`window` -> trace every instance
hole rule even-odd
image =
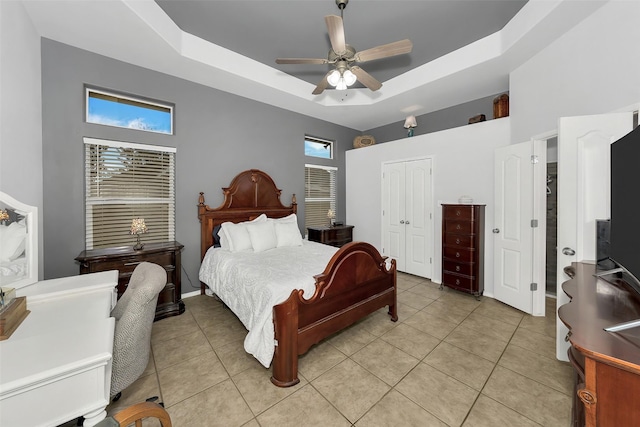
[[[149,231],[142,236],[144,242],[162,242],[175,240],[175,148],[154,146],[89,138],[84,138],[85,148],[85,199],[86,221],[86,249],[134,245],[135,238],[129,234],[132,218],[144,218]]]
[[[330,223],[327,214],[330,208],[334,213],[336,209],[336,176],[337,168],[331,167],[312,165],[307,164],[305,167],[305,228],[311,226],[326,226]]]
[[[323,158],[328,159],[333,159],[333,141],[327,140],[322,139],[309,136],[305,136],[305,155],[308,156]]]
[[[165,105],[131,97],[94,89],[86,88],[86,122],[93,123],[167,134],[173,134],[173,107],[167,104]]]

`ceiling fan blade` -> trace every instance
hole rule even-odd
[[[333,50],[338,56],[342,55],[346,53],[346,46],[343,22],[342,18],[338,16],[334,15],[325,16],[325,20],[327,27],[329,36]]]
[[[413,46],[411,41],[407,39],[399,41],[379,46],[359,52],[355,56],[355,60],[358,62],[364,62],[407,53],[411,52]]]
[[[277,58],[276,61],[277,64],[325,64],[329,63],[327,59],[305,58]]]
[[[361,83],[372,91],[376,91],[382,87],[382,83],[381,83],[368,73],[361,68],[357,66],[352,66],[351,69],[352,73],[357,77],[357,80],[361,82]]]
[[[314,95],[318,95],[322,93],[328,86],[329,84],[327,80],[328,75],[334,70],[330,70],[319,83],[312,93]]]

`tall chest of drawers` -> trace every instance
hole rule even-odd
[[[136,266],[142,262],[151,262],[161,266],[167,271],[167,284],[158,296],[155,319],[158,320],[183,313],[186,309],[181,297],[181,251],[184,246],[176,241],[161,243],[147,243],[142,250],[134,250],[131,246],[89,250],[82,251],[76,259],[80,264],[80,274],[84,274],[110,270],[119,270],[119,275],[117,288],[118,298],[125,292],[131,276]]]
[[[442,253],[442,285],[461,291],[469,293],[478,297],[484,293],[484,216],[485,205],[478,205],[444,204],[443,208]]]

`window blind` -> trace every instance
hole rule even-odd
[[[328,210],[336,211],[336,176],[337,168],[314,165],[305,165],[305,228],[311,226],[325,226],[329,225]]]
[[[86,249],[134,245],[135,238],[129,234],[132,218],[144,218],[149,231],[141,237],[144,242],[162,242],[175,240],[175,148],[84,138],[85,146],[85,175]]]

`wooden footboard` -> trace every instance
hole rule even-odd
[[[276,345],[274,358],[272,364],[272,383],[282,388],[298,384],[298,356],[305,353],[312,345],[354,323],[384,306],[388,306],[392,322],[397,320],[396,260],[391,261],[391,267],[387,268],[386,261],[372,245],[362,242],[353,242],[342,247],[331,259],[323,273],[315,276],[316,282],[316,291],[312,298],[305,301],[302,290],[294,290],[286,301],[273,308]]]

